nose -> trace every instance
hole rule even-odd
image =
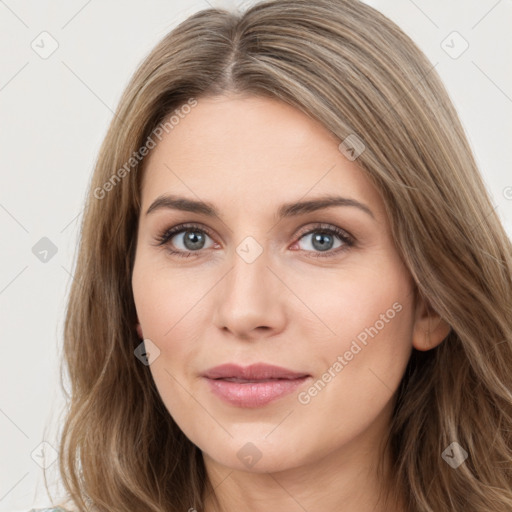
[[[231,333],[234,337],[247,340],[255,339],[272,336],[284,329],[286,318],[286,311],[284,303],[286,299],[286,287],[272,269],[268,251],[264,250],[253,261],[242,251],[234,251],[232,258],[232,266],[223,279],[214,289],[215,301],[213,323],[220,329]]]

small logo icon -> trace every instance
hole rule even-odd
[[[149,339],[144,339],[136,348],[134,351],[135,356],[145,365],[148,366],[154,362],[160,355],[160,351],[157,345]]]
[[[262,456],[262,452],[252,443],[248,442],[237,452],[237,456],[241,462],[249,468],[251,468],[260,460]]]
[[[362,140],[358,135],[354,134],[350,134],[339,144],[338,148],[340,151],[348,160],[353,161],[362,154],[366,147]]]
[[[32,248],[32,252],[41,262],[46,263],[57,253],[58,249],[56,245],[52,241],[46,237],[42,237]]]
[[[31,48],[43,59],[47,59],[56,51],[59,46],[57,41],[51,34],[46,31],[42,31],[31,43]]]
[[[441,43],[441,47],[452,59],[456,59],[460,57],[468,48],[469,44],[465,38],[457,31],[452,31]]]
[[[459,467],[468,457],[468,453],[456,442],[452,442],[442,453],[442,457],[451,467],[455,469]]]
[[[241,258],[247,263],[252,263],[262,254],[263,250],[261,246],[252,236],[248,236],[237,246],[236,251]]]
[[[43,441],[30,453],[31,457],[41,468],[46,469],[57,460],[58,456],[58,452],[47,442]]]

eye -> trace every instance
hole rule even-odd
[[[298,243],[303,239],[309,239],[308,243],[306,243],[306,252],[312,252],[311,256],[316,257],[327,257],[336,255],[346,250],[355,244],[354,238],[342,229],[335,226],[327,225],[318,225],[301,235],[297,243]],[[336,237],[340,243],[332,250]],[[309,250],[310,247],[314,250]]]
[[[166,246],[166,250],[170,253],[182,257],[187,257],[194,256],[194,253],[199,253],[202,249],[211,248],[213,244],[209,246],[205,246],[207,238],[212,238],[208,230],[195,224],[182,224],[166,230],[156,237],[157,246]],[[355,245],[355,239],[345,231],[340,228],[326,224],[318,224],[304,233],[300,234],[298,240],[293,245],[297,244],[303,239],[310,237],[310,241],[306,245],[306,249],[301,249],[315,257],[332,257],[346,250]],[[338,238],[338,245],[332,248]],[[174,250],[173,246],[178,248]]]
[[[193,255],[193,253],[205,248],[205,242],[206,238],[210,238],[208,231],[194,224],[182,224],[169,229],[158,235],[157,240],[159,246],[168,245],[167,250],[172,254],[183,257],[188,257]],[[178,246],[178,250],[171,248],[171,245]],[[171,242],[174,238],[178,242]]]

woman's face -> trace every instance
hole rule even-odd
[[[382,199],[362,170],[338,148],[340,141],[320,124],[294,108],[276,100],[251,97],[226,96],[200,99],[148,155],[142,189],[142,201],[132,285],[141,334],[150,353],[150,370],[166,408],[187,437],[201,449],[207,461],[231,468],[260,472],[299,467],[338,453],[344,461],[374,451],[390,420],[394,396],[415,343],[421,348],[423,315],[413,301],[413,283],[394,246]],[[243,373],[243,368],[256,364],[277,365],[293,373]],[[212,368],[229,363],[244,367],[238,372],[204,375]],[[318,209],[316,202],[331,197],[340,203]],[[187,230],[165,236],[170,229],[184,224]]]

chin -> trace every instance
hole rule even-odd
[[[206,449],[201,448],[206,463],[209,458],[216,463],[236,471],[244,471],[254,473],[272,473],[292,469],[301,465],[305,462],[297,452],[296,443],[287,447],[281,440],[276,438],[277,444],[272,443],[264,440],[258,441],[258,438],[252,438],[256,441],[240,441],[238,437],[223,445],[217,443],[213,446],[205,446]]]

